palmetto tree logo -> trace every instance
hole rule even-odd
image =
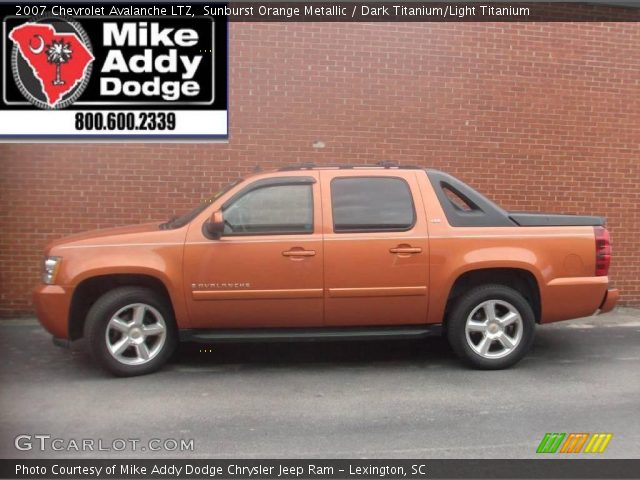
[[[47,45],[46,50],[47,60],[48,62],[56,65],[56,76],[52,83],[54,85],[62,85],[66,83],[61,78],[61,65],[70,61],[72,54],[71,45],[62,39],[57,40],[53,39],[51,44]]]
[[[11,60],[14,79],[18,88],[24,97],[35,106],[45,109],[61,109],[73,104],[82,94],[89,82],[94,57],[88,35],[78,22],[60,17],[45,17],[18,25],[9,32],[9,37],[14,43]]]

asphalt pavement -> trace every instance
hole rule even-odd
[[[71,350],[59,349],[33,318],[0,321],[0,458],[113,458],[117,457],[224,458],[535,458],[537,446],[546,432],[606,432],[614,434],[602,458],[640,458],[640,310],[619,309],[615,313],[538,327],[533,351],[513,369],[488,372],[469,370],[459,362],[441,337],[423,340],[337,343],[182,345],[173,360],[159,373],[137,378],[114,378],[97,368],[78,341]],[[150,451],[152,438],[154,447],[175,448],[172,439],[184,441],[185,449]],[[83,440],[94,441],[93,451],[81,448]]]

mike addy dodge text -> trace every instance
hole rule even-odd
[[[368,465],[362,464],[356,465],[336,466],[311,464],[305,465],[288,465],[284,463],[279,465],[266,465],[260,464],[249,466],[234,464],[224,465],[194,465],[189,463],[177,465],[173,464],[158,463],[151,466],[123,463],[115,463],[111,465],[86,465],[60,464],[54,463],[50,466],[39,465],[33,466],[17,464],[15,468],[15,476],[44,477],[90,477],[99,478],[142,477],[148,475],[161,478],[191,478],[216,477],[227,478],[231,477],[244,478],[295,478],[311,476],[333,478],[337,477],[370,478],[374,477],[385,478],[397,478],[401,477],[418,478],[427,476],[427,469],[425,464],[417,464],[409,466],[395,465]]]

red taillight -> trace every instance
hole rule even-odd
[[[596,261],[595,276],[607,276],[610,264],[611,254],[611,245],[609,232],[605,227],[598,226],[594,227],[596,249]]]

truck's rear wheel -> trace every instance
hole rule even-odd
[[[533,311],[529,303],[517,290],[501,285],[487,285],[473,288],[458,299],[452,308],[447,326],[448,339],[455,353],[473,367],[483,369],[502,369],[511,366],[520,360],[530,349],[534,336],[535,320]]]
[[[151,290],[141,287],[120,287],[109,292],[100,297],[88,312],[85,327],[85,335],[92,355],[103,368],[118,376],[132,376],[150,373],[161,367],[173,353],[177,343],[177,336],[172,311],[166,300]]]

